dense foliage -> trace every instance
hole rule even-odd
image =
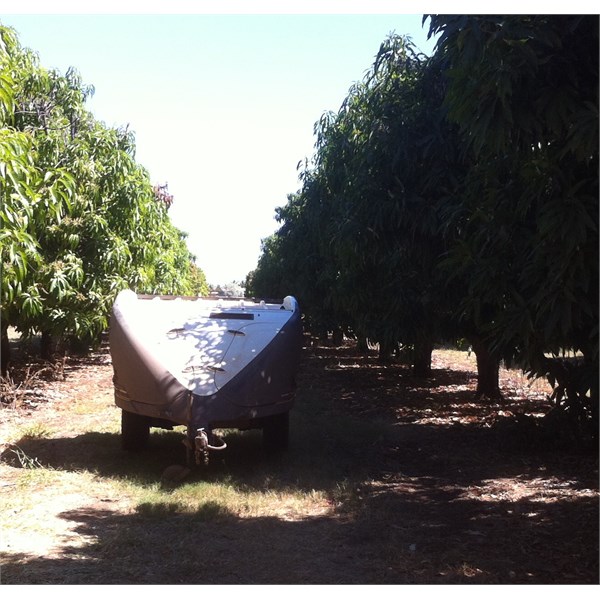
[[[1,317],[4,342],[7,327],[13,325],[25,335],[35,332],[64,339],[92,340],[106,328],[110,309],[117,292],[128,287],[143,293],[206,293],[208,289],[204,277],[187,248],[184,234],[171,224],[167,211],[173,199],[164,186],[152,186],[147,172],[135,160],[134,135],[125,129],[111,129],[95,119],[85,108],[85,100],[94,91],[83,84],[73,69],[63,75],[43,68],[34,52],[21,47],[12,29],[0,26],[0,249],[2,262]],[[4,345],[3,368],[7,357]]]
[[[301,173],[302,186],[276,214],[282,226],[265,242],[256,270],[247,277],[251,292],[261,295],[296,293],[307,312],[307,322],[312,328],[341,329],[378,341],[388,352],[400,344],[411,348],[416,369],[425,373],[432,343],[467,338],[477,353],[481,394],[498,395],[498,361],[511,359],[534,376],[547,376],[555,385],[556,409],[567,415],[578,433],[598,420],[598,16],[430,16],[430,33],[439,39],[432,58],[417,54],[409,40],[393,35],[384,42],[366,79],[352,87],[339,112],[325,114],[317,124],[315,154]],[[580,358],[568,361],[561,359],[566,351]]]

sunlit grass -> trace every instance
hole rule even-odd
[[[34,422],[25,426],[15,431],[19,439],[26,440],[43,439],[52,437],[53,430],[44,423],[38,422]]]
[[[136,511],[143,516],[158,517],[179,514],[190,514],[201,515],[204,520],[217,520],[230,517],[238,519],[260,517],[273,517],[289,520],[300,519],[306,516],[326,513],[331,507],[327,492],[312,490],[303,493],[293,489],[281,491],[266,490],[262,491],[241,490],[232,485],[203,482],[191,482],[171,491],[165,491],[157,487],[145,491],[136,495]]]

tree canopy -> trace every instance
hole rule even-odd
[[[308,323],[333,328],[338,326],[391,347],[399,343],[414,348],[414,365],[435,343],[467,337],[480,357],[481,394],[497,393],[497,362],[503,358],[517,363],[534,376],[548,376],[556,385],[557,406],[576,420],[598,422],[598,16],[455,16],[429,15],[430,35],[437,35],[437,45],[431,58],[416,53],[409,39],[394,34],[384,41],[367,77],[351,88],[338,113],[325,113],[316,125],[315,155],[303,165],[300,188],[276,214],[281,226],[264,244],[256,271],[249,278],[252,290],[257,294],[296,293],[306,310]],[[566,351],[581,357],[576,361],[561,360]]]
[[[1,304],[3,337],[8,326],[13,325],[25,335],[38,332],[63,338],[94,339],[106,328],[110,309],[118,291],[128,287],[142,293],[208,293],[206,282],[187,247],[184,234],[171,223],[167,211],[173,200],[164,186],[152,186],[148,173],[135,159],[135,140],[130,130],[108,128],[85,109],[85,102],[94,89],[83,84],[77,72],[71,68],[64,74],[42,67],[36,53],[21,46],[13,30],[0,25],[0,200],[2,279]]]
[[[503,357],[515,359],[534,375],[547,375],[553,380],[560,380],[557,394],[561,400],[566,388],[573,403],[567,402],[569,411],[583,410],[597,421],[598,395],[598,18],[594,16],[518,16],[452,17],[432,16],[431,32],[440,35],[436,51],[449,75],[445,101],[449,119],[459,125],[466,149],[475,159],[461,185],[460,201],[451,217],[459,234],[448,259],[453,269],[469,276],[461,307],[479,319],[478,310],[486,304],[485,332]],[[548,360],[568,350],[583,355],[582,363],[565,368],[564,362]]]

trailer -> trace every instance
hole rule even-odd
[[[302,341],[301,309],[292,295],[279,302],[260,300],[143,295],[126,290],[119,293],[114,304],[110,320],[109,341],[114,374],[115,403],[122,411],[121,431],[122,447],[127,450],[137,450],[146,445],[151,427],[172,428],[181,424],[187,428],[184,443],[188,451],[188,463],[207,464],[211,451],[224,450],[225,444],[213,431],[217,429],[262,429],[264,446],[271,451],[287,448],[289,437],[289,412],[294,405],[295,383]]]

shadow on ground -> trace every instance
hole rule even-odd
[[[348,450],[339,462],[325,461],[316,446],[311,454],[294,445],[286,457],[268,458],[262,453],[259,435],[233,436],[228,457],[214,462],[202,476],[195,474],[190,481],[223,482],[247,491],[324,489],[332,499],[328,515],[299,519],[236,516],[207,500],[191,512],[168,500],[138,505],[133,515],[90,506],[60,514],[87,541],[83,547],[65,548],[58,559],[10,554],[2,557],[2,583],[12,583],[271,584],[574,583],[598,584],[598,496],[560,496],[565,488],[584,490],[593,483],[591,474],[587,478],[577,456],[556,466],[550,456],[500,452],[491,432],[402,424],[391,437],[381,437],[369,448],[353,447],[350,439],[329,440],[328,453],[335,444],[346,443]],[[23,448],[54,468],[68,470],[95,470],[103,477],[125,477],[146,486],[158,482],[161,470],[179,453],[177,435],[159,436],[148,450],[138,455],[122,454],[117,435],[88,433],[71,439],[23,441]],[[517,500],[501,482],[520,481],[525,491]],[[540,478],[548,482],[543,490],[530,491],[527,484]],[[344,481],[350,493],[336,499],[335,488]]]
[[[388,372],[369,363],[352,369],[351,377],[338,375],[343,357],[334,357],[324,365],[311,355],[306,358],[299,382],[298,405],[292,416],[291,450],[281,457],[264,455],[258,432],[227,433],[228,450],[214,459],[205,471],[193,474],[188,484],[203,481],[223,483],[247,491],[321,490],[330,500],[329,510],[318,516],[241,517],[208,500],[187,511],[165,494],[163,501],[139,504],[129,515],[107,506],[82,507],[59,514],[81,537],[77,547],[65,546],[59,557],[47,558],[12,553],[2,556],[2,583],[93,584],[109,583],[168,584],[526,584],[598,584],[598,527],[597,456],[528,447],[489,421],[445,419],[443,423],[404,422],[396,417],[405,409],[427,415],[428,410],[462,406],[481,416],[490,406],[475,405],[465,390],[452,387],[469,384],[464,374],[441,373],[445,391],[429,386],[424,394],[405,396],[413,381],[399,372],[392,382]],[[19,440],[18,445],[24,453],[57,470],[93,472],[104,478],[125,478],[143,485],[157,484],[165,467],[184,461],[180,433],[152,434],[150,448],[139,454],[123,454],[117,434],[87,433],[70,438]],[[361,409],[373,408],[371,420],[347,403],[361,400]],[[381,393],[394,410],[379,412]],[[5,454],[2,460],[18,467],[18,456]]]
[[[113,584],[312,584],[537,583],[597,583],[597,556],[587,554],[598,533],[588,526],[598,519],[596,500],[558,501],[546,505],[527,499],[516,502],[462,498],[460,489],[433,477],[422,477],[406,482],[391,479],[378,485],[364,485],[357,489],[359,502],[352,506],[341,506],[326,516],[292,520],[269,517],[239,518],[208,502],[191,514],[165,502],[139,506],[135,514],[124,514],[109,509],[81,508],[60,514],[87,542],[74,548],[66,546],[59,557],[49,558],[10,554],[2,557],[2,582],[6,584]]]

